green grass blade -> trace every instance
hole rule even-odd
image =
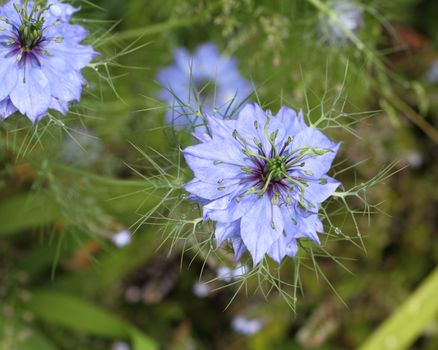
[[[431,274],[419,287],[399,308],[395,313],[380,326],[358,350],[397,350],[408,349],[420,334],[424,331],[428,324],[434,320],[438,314],[438,267]]]

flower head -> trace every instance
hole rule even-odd
[[[343,45],[348,42],[349,39],[348,32],[354,33],[358,32],[363,23],[363,10],[351,0],[335,0],[330,3],[330,8],[333,12],[335,16],[334,18],[323,16],[319,23],[320,30],[325,40],[331,43],[339,45]]]
[[[18,110],[22,114],[26,115],[33,122],[38,121],[47,113],[48,109],[54,109],[64,114],[68,111],[68,103],[74,100],[78,101],[85,81],[80,71],[97,55],[91,46],[84,46],[79,43],[89,34],[82,26],[69,24],[70,17],[78,10],[70,5],[61,3],[57,0],[38,1],[18,0],[12,0],[0,7],[0,79],[2,83],[0,87],[0,119],[4,119]]]
[[[319,243],[317,232],[323,232],[322,222],[318,216],[320,205],[334,192],[340,183],[326,175],[330,168],[339,146],[313,127],[309,127],[305,124],[302,114],[297,115],[292,109],[282,107],[275,117],[255,104],[245,106],[239,114],[237,120],[222,120],[208,116],[208,124],[210,132],[199,137],[201,143],[187,148],[183,150],[186,161],[194,174],[194,179],[184,187],[190,194],[190,199],[203,204],[203,218],[216,221],[215,234],[218,245],[227,240],[232,242],[237,260],[246,250],[250,253],[255,264],[259,263],[266,254],[279,263],[286,256],[295,256],[297,249],[297,238],[307,237]]]
[[[185,48],[177,48],[174,53],[175,64],[160,70],[157,79],[165,88],[159,92],[159,97],[168,103],[170,107],[166,114],[166,121],[179,129],[186,126],[195,127],[205,123],[194,111],[202,110],[203,114],[215,115],[221,118],[232,115],[252,91],[250,83],[241,76],[238,70],[236,60],[225,56],[221,56],[216,46],[211,43],[207,43],[198,47],[192,56]]]

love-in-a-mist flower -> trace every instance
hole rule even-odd
[[[324,41],[337,45],[343,45],[349,42],[349,33],[355,34],[359,31],[363,23],[363,12],[360,6],[352,0],[335,0],[328,3],[330,10],[333,14],[333,16],[323,15],[319,23],[319,28]]]
[[[166,121],[178,129],[185,127],[192,128],[205,124],[202,116],[195,112],[200,111],[204,114],[214,115],[221,118],[233,116],[252,91],[251,85],[239,72],[236,59],[221,55],[216,46],[211,43],[205,43],[197,48],[193,55],[183,48],[179,48],[174,51],[174,65],[162,69],[159,73],[157,79],[163,87],[158,96],[169,104],[169,108],[166,114]]]
[[[21,114],[25,115],[33,122],[40,120],[50,108],[56,110],[63,114],[67,113],[70,101],[79,101],[82,90],[82,86],[85,81],[80,71],[97,55],[92,47],[79,44],[84,40],[88,33],[82,26],[69,24],[72,15],[78,10],[70,5],[62,3],[57,0],[38,1],[18,0],[12,0],[0,7],[0,120],[6,118],[18,110]]]
[[[207,117],[209,134],[196,134],[201,143],[183,149],[186,161],[194,174],[194,179],[184,186],[190,194],[189,198],[203,204],[203,218],[215,221],[215,235],[218,246],[228,239],[233,245],[237,261],[246,250],[251,254],[254,264],[258,264],[266,254],[279,263],[286,256],[294,257],[297,251],[297,239],[305,237],[319,243],[318,232],[323,232],[323,226],[318,214],[322,202],[332,195],[340,183],[327,175],[339,146],[315,128],[307,126],[301,113],[297,115],[292,109],[283,106],[275,116],[269,111],[264,111],[256,104],[245,106],[239,114],[237,120],[222,120],[212,117]]]

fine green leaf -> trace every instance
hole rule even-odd
[[[156,350],[157,346],[154,341],[126,322],[97,306],[74,296],[63,293],[48,291],[38,291],[33,293],[32,299],[29,305],[29,309],[39,318],[44,320],[70,329],[79,332],[114,339],[130,339],[133,344],[135,350]]]

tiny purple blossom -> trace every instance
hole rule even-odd
[[[175,64],[161,70],[158,74],[157,79],[165,88],[160,91],[158,96],[169,104],[169,109],[166,113],[166,122],[171,124],[178,129],[185,127],[193,128],[204,124],[202,117],[196,115],[196,111],[201,110],[203,114],[214,115],[221,118],[229,117],[235,113],[252,92],[251,84],[240,75],[237,65],[237,60],[221,55],[216,46],[211,43],[206,43],[199,46],[192,55],[185,48],[179,48],[174,51]]]
[[[56,110],[63,114],[67,113],[70,100],[79,101],[82,90],[82,85],[86,82],[81,73],[81,69],[85,67],[97,54],[92,47],[79,44],[84,40],[88,33],[82,26],[69,24],[71,17],[78,9],[57,0],[48,0],[43,2],[12,0],[0,7],[0,82],[0,120],[4,119],[17,111],[26,116],[33,122],[38,121],[51,109]]]
[[[238,315],[234,319],[233,317],[232,323],[231,325],[233,330],[239,333],[247,336],[251,336],[258,333],[263,327],[263,324],[261,320],[257,319],[249,319],[243,316]]]
[[[247,251],[251,254],[254,264],[258,264],[266,254],[279,263],[286,256],[294,257],[297,251],[297,238],[307,237],[319,244],[318,232],[323,232],[323,226],[318,214],[321,203],[331,196],[340,183],[327,175],[340,145],[329,140],[324,134],[312,127],[307,126],[301,113],[297,115],[292,109],[283,106],[274,117],[270,111],[264,111],[256,104],[250,104],[245,106],[239,114],[237,120],[224,120],[207,116],[210,134],[197,135],[201,143],[185,148],[183,152],[187,163],[194,173],[194,179],[184,186],[190,194],[189,198],[203,204],[203,219],[216,221],[215,234],[218,246],[227,240],[233,244],[236,261]]]

